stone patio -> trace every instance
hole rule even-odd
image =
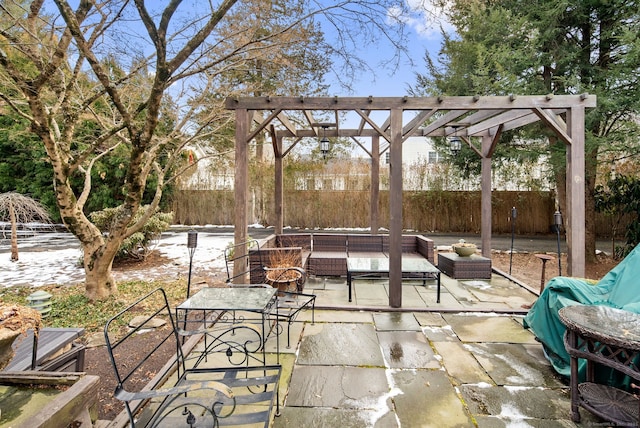
[[[304,289],[317,295],[315,321],[311,323],[311,311],[303,312],[291,328],[292,345],[288,350],[281,339],[279,361],[284,367],[280,398],[281,415],[275,418],[274,427],[439,427],[572,427],[568,382],[557,375],[544,357],[542,348],[530,332],[522,328],[522,319],[526,311],[520,305],[532,303],[536,297],[531,291],[494,273],[491,280],[454,280],[442,275],[442,299],[440,304],[435,303],[436,283],[430,280],[424,287],[420,280],[403,284],[403,308],[392,311],[388,305],[388,280],[355,280],[353,302],[347,302],[346,280],[338,278],[310,278]],[[266,343],[270,362],[277,362],[275,336]],[[582,427],[598,424],[599,420],[582,410]]]

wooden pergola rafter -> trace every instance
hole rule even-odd
[[[351,138],[371,156],[371,201],[370,224],[372,233],[378,233],[378,221],[379,163],[381,154],[388,150],[390,163],[390,245],[389,306],[401,307],[402,298],[401,259],[402,221],[402,143],[409,137],[439,137],[458,136],[482,158],[481,246],[483,255],[490,258],[491,239],[491,159],[502,133],[540,121],[554,132],[567,146],[567,179],[566,183],[567,205],[567,224],[569,275],[583,276],[585,269],[584,245],[585,241],[585,186],[584,127],[585,109],[597,106],[595,95],[582,94],[578,95],[431,97],[257,97],[228,98],[224,105],[236,113],[235,212],[235,244],[246,241],[248,233],[247,209],[248,193],[248,144],[259,134],[266,133],[271,137],[275,158],[275,187],[276,233],[283,233],[283,215],[282,159],[302,139],[322,136]],[[359,119],[358,126],[351,128],[341,126],[340,118],[347,113],[355,113]],[[332,126],[317,121],[315,111],[319,117],[334,116]],[[359,138],[371,138],[371,149],[367,150]],[[290,112],[302,112],[302,120],[293,120]],[[380,137],[389,142],[381,151]],[[285,138],[293,141],[285,150],[283,145]],[[372,117],[382,112],[383,120]],[[407,113],[414,114],[407,119]]]

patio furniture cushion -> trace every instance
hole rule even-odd
[[[307,251],[310,252],[312,248],[312,235],[307,233],[300,233],[296,234],[277,235],[277,239],[276,241],[278,247],[301,247],[303,251]]]
[[[417,254],[427,259],[430,263],[435,264],[435,259],[434,244],[432,240],[421,235],[402,235],[402,249],[403,257],[409,254]],[[390,250],[389,235],[381,235],[383,242],[383,252],[388,254]]]
[[[314,250],[308,261],[308,273],[314,275],[319,274],[329,276],[346,276],[347,272],[347,253],[338,251],[322,251],[318,252]]]
[[[383,239],[382,235],[373,235],[351,234],[347,236],[348,250],[350,257],[354,253],[383,253]]]
[[[313,253],[320,252],[343,252],[346,256],[347,248],[347,236],[343,234],[313,234]]]

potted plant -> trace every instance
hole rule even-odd
[[[475,253],[477,249],[477,245],[470,243],[466,243],[464,239],[460,239],[459,242],[452,245],[453,250],[461,257],[468,257]]]
[[[298,285],[302,278],[304,273],[303,269],[299,267],[300,261],[300,255],[295,252],[290,250],[284,249],[270,252],[268,264],[266,268],[266,279],[268,283],[274,287],[277,287],[279,291],[297,291]]]

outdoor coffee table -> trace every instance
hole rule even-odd
[[[640,383],[640,314],[600,305],[575,305],[559,309],[559,318],[567,328],[564,339],[565,347],[571,358],[570,365],[571,409],[573,422],[580,422],[579,405],[602,418],[621,426],[637,426],[640,422],[639,409],[640,405],[636,395],[618,388],[596,382],[596,363],[611,368],[631,377],[633,383]],[[581,382],[578,378],[579,374],[578,363],[579,358],[586,359],[586,379]]]
[[[386,257],[347,257],[347,281],[349,297],[349,302],[352,302],[352,280],[355,278],[389,278],[389,259]],[[437,282],[437,303],[440,303],[440,271],[427,260],[422,258],[417,258],[403,257],[401,261],[402,279],[415,279],[418,274],[426,287],[426,279],[435,279]]]
[[[253,284],[245,287],[205,287],[176,307],[176,321],[178,326],[184,328],[180,331],[186,335],[204,333],[204,349],[196,361],[194,367],[206,360],[207,355],[213,352],[224,352],[232,364],[246,364],[249,358],[258,359],[262,364],[266,364],[265,344],[271,331],[278,328],[277,289],[272,287]],[[279,339],[276,335],[276,347],[279,354]],[[196,329],[188,329],[188,325],[195,325]]]

